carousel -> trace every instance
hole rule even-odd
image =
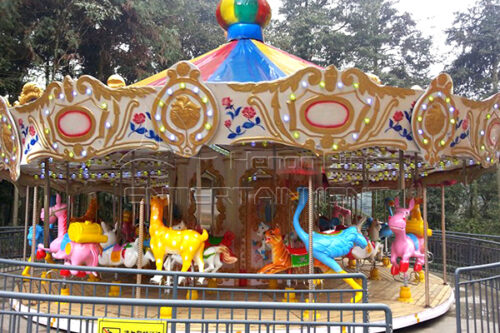
[[[93,267],[116,266],[189,271],[191,265],[201,272],[256,273],[264,274],[289,273],[289,280],[269,283],[270,288],[291,290],[295,273],[316,272],[341,274],[358,271],[368,278],[369,301],[391,306],[394,328],[404,327],[445,314],[453,302],[453,292],[447,282],[445,265],[444,276],[429,273],[427,239],[433,235],[426,221],[427,209],[426,188],[470,181],[498,165],[500,140],[500,93],[480,102],[454,95],[452,78],[442,72],[424,89],[387,86],[376,77],[354,68],[339,70],[333,66],[322,68],[264,43],[263,30],[272,16],[266,0],[245,1],[221,0],[216,11],[217,21],[227,33],[227,43],[195,59],[181,62],[144,80],[129,85],[118,75],[111,76],[105,84],[89,75],[51,83],[44,90],[32,83],[26,84],[13,106],[0,97],[0,175],[18,188],[32,204],[32,220],[26,205],[26,238],[24,260]],[[39,278],[98,280],[100,275],[90,271],[62,270]],[[335,281],[339,288],[362,289],[358,280],[347,278]],[[265,282],[239,280],[239,288],[257,288]],[[210,280],[204,284],[222,287],[231,283],[224,279]],[[108,193],[110,207],[98,200],[101,196],[88,193]],[[159,275],[143,283],[169,284]],[[111,221],[98,217],[104,209],[112,213]],[[29,277],[36,273],[28,267],[18,274]],[[309,284],[294,288],[319,289],[311,279]],[[39,206],[40,189],[44,189],[42,211]],[[358,294],[345,301],[360,302]],[[445,230],[443,205],[442,232],[444,241]],[[60,294],[69,295],[70,289],[61,289]],[[117,274],[108,282],[119,283]],[[109,297],[119,296],[110,288]]]

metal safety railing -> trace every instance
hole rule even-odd
[[[490,264],[467,267],[457,268],[455,273],[456,323],[457,327],[457,332],[500,332],[500,299],[499,295],[500,287],[500,262]]]
[[[38,329],[41,324],[76,331],[94,332],[97,317],[156,319],[169,316],[170,330],[209,332],[228,331],[300,331],[304,330],[325,331],[342,326],[346,332],[368,331],[369,327],[392,331],[392,315],[387,305],[367,304],[350,304],[350,299],[360,294],[362,303],[368,303],[367,281],[363,274],[330,275],[318,274],[314,275],[296,274],[292,277],[286,274],[274,275],[217,273],[188,273],[101,267],[91,268],[102,276],[102,281],[83,281],[79,279],[66,279],[56,278],[56,270],[65,269],[86,270],[90,268],[46,264],[0,259],[0,276],[2,305],[0,311],[0,327],[8,327],[10,332],[24,332],[24,325],[33,325]],[[146,283],[155,274],[172,280],[171,285],[155,285]],[[347,285],[339,280],[345,278],[359,279],[362,288],[357,290],[347,289]],[[217,279],[223,284],[208,286],[193,284],[193,279]],[[305,286],[310,279],[321,279],[324,283],[311,291]],[[262,283],[281,280],[286,288],[293,279],[293,288],[279,289],[271,283]],[[31,276],[20,276],[19,271],[26,265],[31,266]],[[179,282],[183,280],[192,280],[184,286]],[[312,302],[307,304],[309,293],[312,293]],[[137,283],[138,273],[143,278]],[[27,320],[20,325],[21,317]],[[12,267],[19,268],[13,272]],[[114,282],[119,278],[121,283]]]
[[[452,272],[457,268],[487,264],[491,263],[500,262],[500,236],[472,234],[468,234],[455,232],[450,232],[446,231],[446,255],[447,271]],[[429,244],[428,248],[432,255],[432,261],[430,264],[430,268],[437,271],[442,271],[443,267],[443,250],[442,235],[440,230],[433,230],[433,236],[429,238]]]
[[[24,238],[24,227],[20,226],[11,227],[0,227],[0,258],[22,258],[23,254]]]
[[[262,314],[267,310],[284,314],[271,319],[258,318],[252,319],[240,319],[233,317],[228,319],[192,318],[172,318],[167,320],[166,332],[174,332],[178,330],[185,332],[274,332],[278,331],[285,332],[332,332],[334,328],[341,328],[343,332],[354,332],[356,328],[366,331],[370,328],[376,328],[388,332],[392,332],[392,317],[390,308],[383,304],[373,304],[285,303],[259,302],[237,302],[193,301],[171,300],[133,299],[132,298],[118,299],[94,298],[70,296],[59,297],[52,295],[46,295],[5,292],[0,291],[0,298],[4,298],[10,301],[53,302],[64,303],[75,306],[91,303],[99,305],[125,306],[146,308],[151,307],[167,308],[188,307],[194,312],[195,310],[207,312],[211,310],[242,311],[257,310]],[[9,332],[32,332],[35,328],[38,332],[38,320],[42,318],[53,326],[63,320],[67,320],[67,327],[71,327],[71,320],[80,324],[79,332],[96,332],[96,321],[100,318],[96,316],[84,316],[65,315],[50,313],[6,311],[1,309],[0,316],[9,315]],[[364,323],[333,321],[320,321],[309,318],[312,317],[320,318],[322,313],[339,312],[379,312],[383,314],[384,320],[377,323]],[[25,325],[20,322],[20,318],[26,318]],[[115,316],[107,316],[107,319],[113,319]],[[304,318],[304,313],[308,313],[308,318]]]

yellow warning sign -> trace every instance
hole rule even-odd
[[[98,321],[98,333],[167,333],[167,321],[142,320],[112,319],[100,318]]]

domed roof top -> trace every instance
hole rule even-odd
[[[221,0],[217,6],[216,13],[217,20],[223,29],[228,30],[228,40],[247,38],[262,40],[262,30],[269,22],[271,18],[271,10],[269,5],[266,0]]]
[[[288,76],[303,68],[312,66],[319,67],[314,64],[282,51],[263,42],[262,29],[269,23],[271,16],[271,9],[266,0],[220,0],[216,10],[216,16],[221,27],[227,31],[227,43],[209,52],[191,60],[201,71],[202,79],[208,82],[252,82],[271,81]],[[168,80],[166,70],[134,84],[134,86],[161,86]]]

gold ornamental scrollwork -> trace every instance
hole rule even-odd
[[[167,71],[168,80],[155,99],[151,111],[153,126],[155,130],[163,140],[163,144],[167,144],[175,153],[185,157],[193,156],[198,152],[202,145],[209,141],[216,132],[219,120],[219,113],[216,101],[212,93],[200,78],[200,71],[193,65],[188,62],[181,62]]]
[[[1,97],[0,98],[0,169],[5,169],[9,170],[10,176],[13,181],[15,181],[20,177],[20,173],[21,148],[19,135],[16,122],[9,111],[7,102]]]
[[[75,80],[67,76],[62,82],[52,82],[38,99],[15,107],[17,113],[36,129],[39,139],[39,146],[27,153],[26,160],[29,164],[33,159],[51,157],[61,160],[72,161],[83,161],[93,157],[105,155],[115,151],[140,147],[155,149],[159,147],[158,143],[151,141],[144,142],[144,140],[136,141],[126,139],[127,131],[134,112],[140,105],[140,100],[156,93],[156,89],[149,87],[132,87],[110,88],[91,76],[83,76]],[[86,115],[90,122],[90,129],[81,135],[67,135],[63,132],[58,124],[61,117],[68,111],[75,111]]]
[[[452,97],[453,82],[450,76],[443,73],[433,80],[425,92],[418,100],[415,105],[412,117],[412,130],[416,144],[425,152],[425,159],[432,165],[438,162],[441,156],[450,150],[450,145],[454,138],[457,129],[455,123],[458,119],[455,101]]]
[[[461,98],[461,101],[464,106],[470,108],[467,112],[467,118],[469,121],[470,135],[467,144],[458,145],[451,150],[454,155],[465,155],[470,156],[481,162],[484,167],[489,167],[493,164],[498,164],[500,156],[500,93],[498,93],[482,101],[474,101]]]
[[[381,144],[399,149],[407,149],[408,143],[404,138],[392,137],[377,138],[387,126],[387,121],[400,104],[416,94],[414,90],[378,85],[368,75],[357,69],[350,69],[342,72],[337,70],[334,66],[330,66],[323,70],[313,67],[305,68],[286,78],[270,82],[239,84],[229,84],[230,88],[237,92],[249,93],[247,100],[248,105],[258,109],[264,124],[269,133],[267,137],[259,138],[292,146],[309,149],[317,154],[331,153],[337,150],[354,150]],[[346,109],[347,117],[339,126],[316,126],[307,120],[305,114],[309,106],[315,103],[328,103],[333,102],[343,105]],[[243,137],[235,142],[260,139],[255,137],[250,138]],[[353,135],[357,138],[352,140]]]
[[[182,95],[177,97],[172,104],[171,110],[171,114],[170,118],[174,125],[181,129],[186,130],[193,128],[199,121],[201,116],[200,115],[201,107],[197,103],[192,101],[190,97],[186,95]]]

